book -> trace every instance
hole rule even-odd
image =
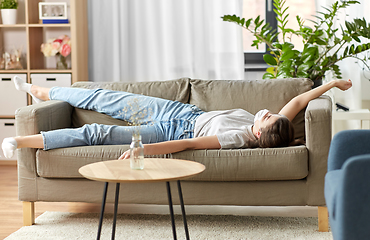
[[[69,20],[67,19],[43,19],[42,22],[44,24],[65,24],[69,23]]]

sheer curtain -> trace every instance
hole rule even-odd
[[[92,81],[114,81],[133,82],[166,80],[185,77],[204,79],[244,79],[244,58],[243,54],[241,28],[233,24],[222,21],[221,16],[228,14],[234,14],[241,15],[242,7],[242,0],[106,0],[88,0],[89,22],[89,76]]]
[[[331,95],[334,103],[337,102],[343,103],[352,109],[359,109],[363,108],[363,100],[370,99],[368,92],[370,89],[370,85],[369,81],[366,77],[369,73],[361,62],[352,58],[348,58],[338,63],[342,72],[342,79],[351,79],[353,83],[353,87],[347,91],[343,92],[337,89],[334,89],[330,91],[329,95]],[[359,4],[352,5],[348,7],[338,15],[339,17],[336,21],[334,27],[339,29],[341,32],[339,24],[344,25],[344,20],[351,21],[355,18],[364,18],[370,23],[370,18],[369,14],[370,8],[370,4],[368,0],[357,0],[361,3]],[[360,124],[359,121],[351,121],[347,122],[335,122],[334,130],[339,131],[345,129],[349,129],[360,128]],[[323,7],[328,7],[336,1],[334,0],[316,0],[317,11],[323,11]],[[331,80],[332,78],[331,74],[327,72],[326,80]],[[362,39],[363,44],[364,43],[369,41],[365,39]],[[363,58],[364,54],[358,56]]]

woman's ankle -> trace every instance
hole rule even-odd
[[[45,101],[50,100],[49,97],[49,88],[46,88],[35,85],[32,85],[30,91],[35,97],[41,100]]]
[[[17,148],[43,148],[44,144],[43,143],[43,139],[41,134],[35,134],[37,135],[20,136],[14,137],[14,138],[17,143]]]

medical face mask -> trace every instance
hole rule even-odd
[[[269,111],[270,110],[265,109],[258,111],[255,115],[254,119],[254,123],[257,121],[262,119],[264,115],[265,116]]]

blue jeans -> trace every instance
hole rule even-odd
[[[133,131],[140,131],[143,143],[153,143],[165,141],[189,138],[193,138],[193,134],[195,122],[198,116],[204,112],[194,105],[158,98],[118,91],[98,89],[67,88],[53,87],[49,93],[50,100],[62,100],[77,108],[92,110],[112,116],[114,118],[131,122],[134,126],[120,126],[96,124],[87,124],[79,128],[71,128],[42,132],[44,143],[44,150],[77,146],[100,145],[118,145],[131,143],[132,135]]]

